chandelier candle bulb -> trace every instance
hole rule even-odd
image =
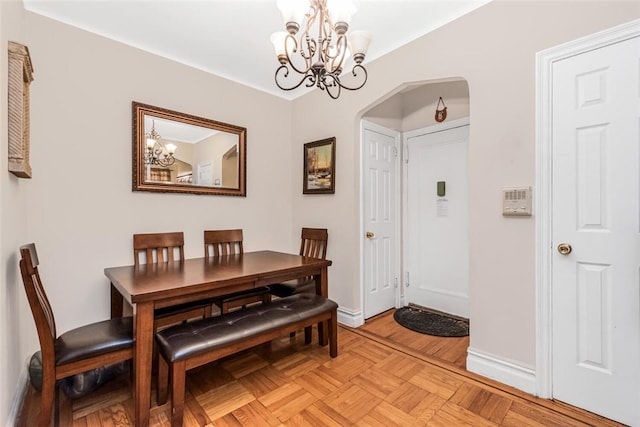
[[[324,91],[333,99],[337,99],[343,89],[354,91],[363,87],[367,80],[367,70],[362,66],[371,38],[368,33],[360,31],[348,33],[351,17],[356,11],[355,1],[351,0],[278,0],[277,4],[281,11],[285,24],[286,30],[272,34],[271,40],[274,45],[280,66],[275,70],[275,84],[281,89],[287,91],[294,90],[303,84],[307,87],[315,86]],[[350,57],[349,50],[353,53],[354,65],[348,78],[355,79],[355,85],[342,83],[341,75],[344,70],[346,60]],[[297,75],[291,73],[292,69]]]
[[[277,0],[277,6],[280,10],[286,27],[289,32],[295,35],[299,29],[305,15],[309,10],[309,5],[307,2],[298,0]]]
[[[285,53],[285,40],[288,33],[284,31],[280,31],[272,34],[271,37],[271,42],[273,43],[278,59],[281,63],[286,63],[286,59],[287,55]]]
[[[370,33],[363,31],[354,31],[350,33],[348,38],[350,47],[353,54],[354,61],[359,64],[363,61],[366,54],[368,50],[369,45],[372,39]]]

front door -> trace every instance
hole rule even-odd
[[[414,304],[469,318],[468,299],[469,246],[468,225],[468,185],[467,158],[469,135],[468,118],[449,123],[412,132],[405,135],[407,157],[405,185],[406,201],[406,221],[404,245],[406,252],[405,302]]]
[[[626,424],[640,425],[640,210],[639,202],[640,119],[640,36],[554,62],[552,73],[552,183],[552,295],[553,397]]]
[[[364,315],[366,319],[396,306],[400,254],[398,238],[398,169],[399,157],[398,153],[399,133],[364,121],[363,132],[363,184],[364,188],[363,211],[364,240],[363,245]]]

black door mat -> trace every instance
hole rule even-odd
[[[461,337],[469,335],[469,324],[468,320],[458,318],[449,316],[443,313],[412,307],[403,307],[395,311],[394,318],[400,325],[414,331],[434,336],[449,337]]]

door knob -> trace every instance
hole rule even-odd
[[[571,253],[572,252],[572,248],[570,244],[566,243],[560,243],[557,248],[558,252],[563,255],[567,255]]]
[[[369,231],[366,232],[366,237],[370,239],[374,237],[374,233]]]

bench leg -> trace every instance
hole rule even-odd
[[[168,398],[169,369],[168,362],[162,356],[158,356],[158,366],[157,389],[156,387],[157,393],[156,399],[158,405],[162,405],[166,403]]]
[[[326,346],[328,342],[327,327],[327,323],[329,322],[323,321],[318,323],[317,328],[318,326],[319,344],[322,346]]]
[[[330,352],[330,356],[333,358],[337,357],[337,310],[333,309],[331,317],[328,323],[329,340]]]
[[[172,405],[171,423],[172,427],[182,427],[183,421],[184,404],[186,381],[186,366],[184,361],[177,361],[172,364],[171,376],[172,376]]]

